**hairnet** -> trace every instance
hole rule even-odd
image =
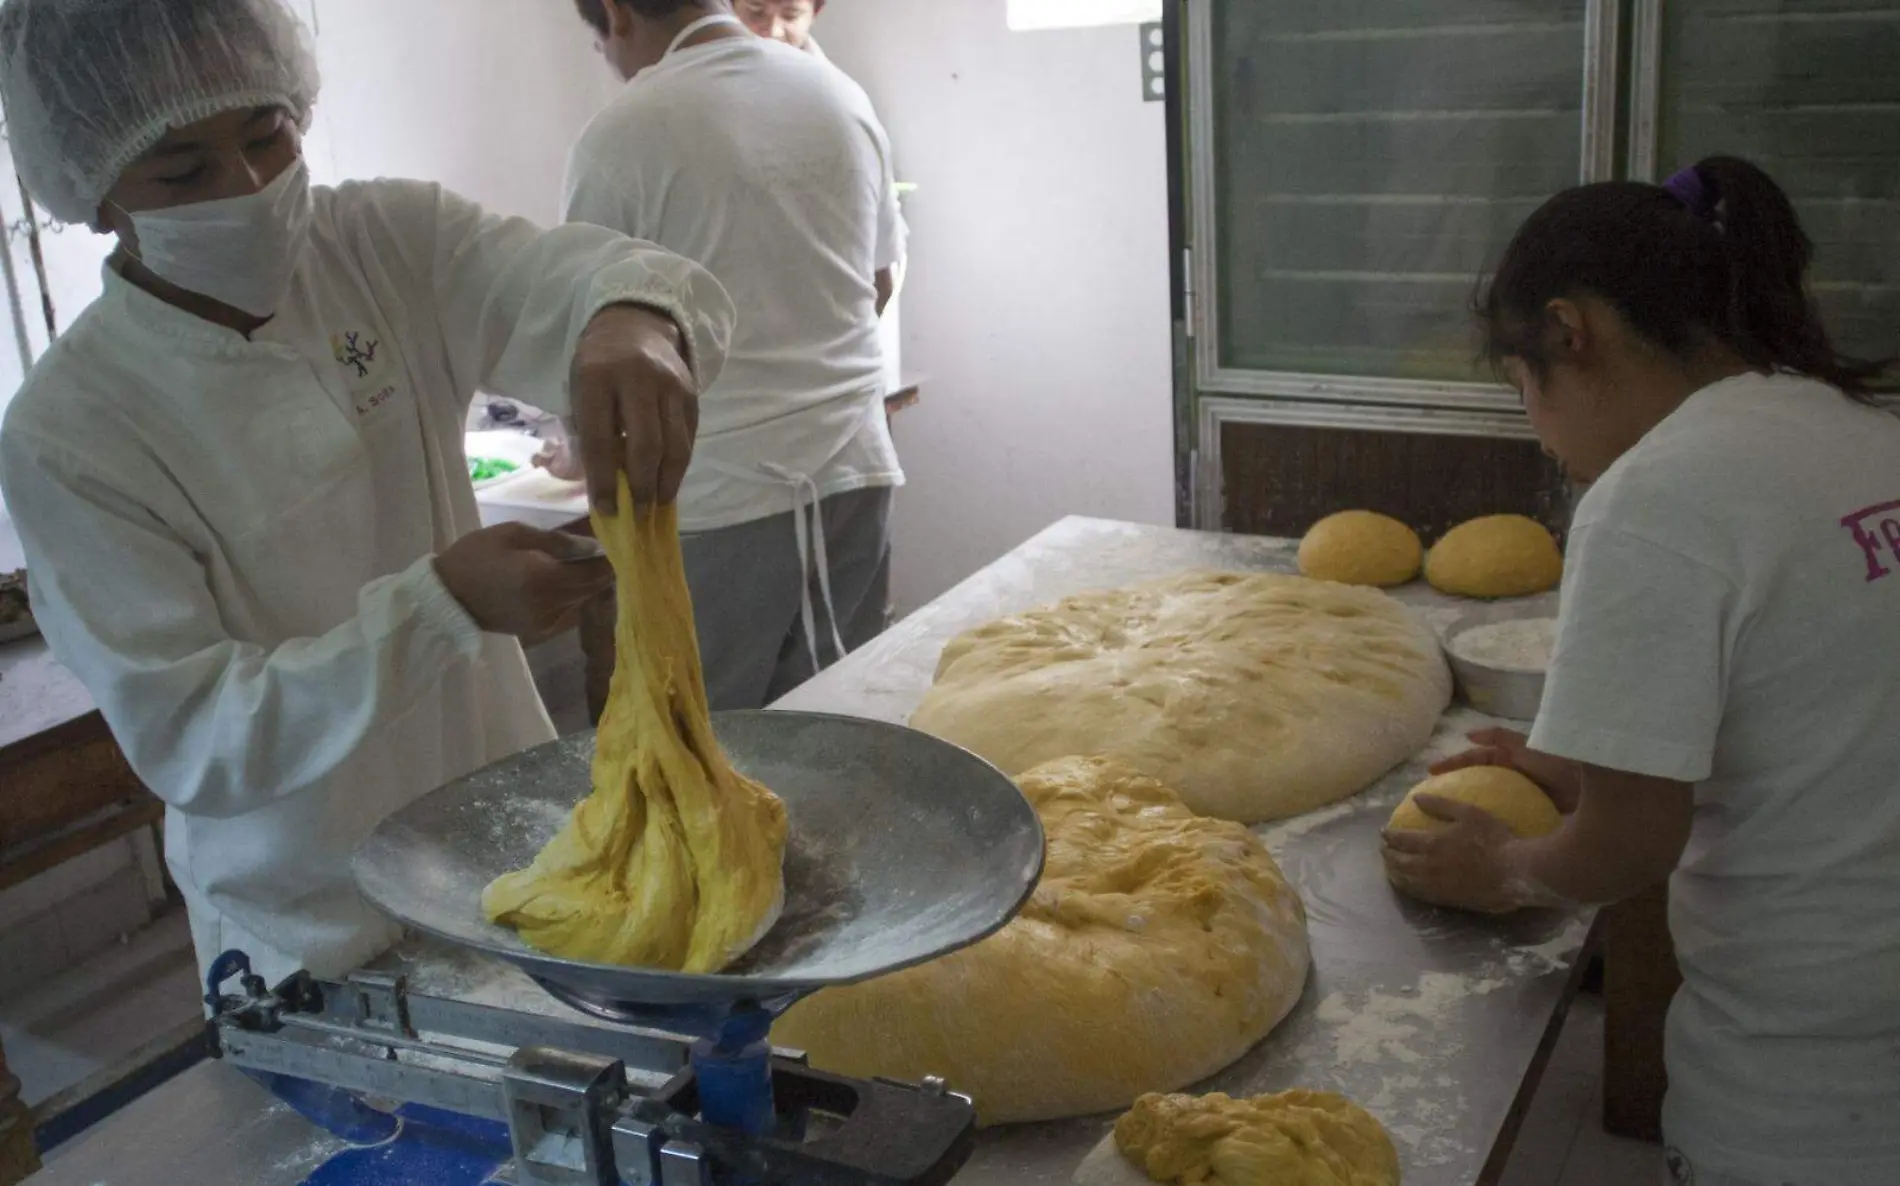
[[[36,200],[54,217],[70,223],[91,224],[102,199],[132,162],[150,149],[167,131],[234,109],[280,104],[305,126],[318,91],[318,70],[302,24],[277,0],[5,0],[0,5],[0,91],[16,170]]]

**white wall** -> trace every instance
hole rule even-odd
[[[915,608],[1063,514],[1080,513],[1160,523],[1173,523],[1170,311],[1163,104],[1142,102],[1139,39],[1133,26],[1018,34],[1007,29],[1005,0],[830,0],[816,31],[828,54],[867,88],[893,135],[901,175],[921,188],[907,202],[913,262],[904,297],[905,368],[928,376],[922,405],[898,417],[897,436],[911,483],[900,499],[895,580],[899,609]]]
[[[0,232],[0,245],[9,253],[17,292],[0,294],[0,404],[1,413],[24,377],[18,332],[24,330],[28,355],[36,358],[50,344],[38,276],[32,260],[17,179],[6,144],[0,140]],[[98,294],[100,269],[112,241],[81,226],[56,226],[42,212],[38,212],[42,258],[57,323],[62,328]],[[16,325],[13,301],[17,295],[19,319]]]
[[[551,222],[560,216],[560,189],[568,150],[589,118],[609,101],[619,86],[570,0],[298,0],[298,8],[314,26],[325,87],[309,151],[318,180],[396,176],[432,179],[499,211]]]
[[[550,222],[558,218],[566,152],[588,118],[610,99],[618,84],[593,47],[593,36],[570,3],[540,0],[290,0],[291,6],[314,30],[324,86],[306,151],[318,182],[399,175],[437,180],[493,209]],[[113,242],[82,227],[49,228],[42,237],[46,268],[59,326],[63,329],[99,292],[99,269]],[[24,300],[31,350],[37,355],[47,344],[35,277],[22,241],[0,233],[0,243],[10,246]],[[0,410],[21,379],[12,316],[0,291]],[[21,215],[10,161],[0,143],[0,222],[11,223]]]

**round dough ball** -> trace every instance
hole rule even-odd
[[[1012,775],[1067,755],[1100,754],[1121,758],[1168,785],[1197,813],[1252,823],[1298,814],[1356,793],[1427,744],[1451,695],[1451,680],[1435,635],[1396,601],[1380,592],[1286,575],[1197,570],[1132,587],[1081,594],[1059,604],[991,622],[951,640],[941,656],[935,682],[911,720],[912,726],[972,750]]]
[[[1383,587],[1402,585],[1417,577],[1424,551],[1417,533],[1399,520],[1370,511],[1352,510],[1328,516],[1312,526],[1301,542],[1298,555],[1301,574],[1314,579],[1356,585]]]
[[[1085,1162],[1073,1180],[1080,1186],[1137,1186],[1143,1182],[1204,1186],[1400,1186],[1398,1153],[1385,1129],[1371,1114],[1345,1097],[1331,1092],[1293,1090],[1249,1099],[1236,1099],[1223,1094],[1146,1096],[1118,1121],[1113,1132]]]
[[[1548,835],[1561,824],[1561,815],[1547,794],[1531,780],[1515,770],[1496,766],[1481,766],[1462,769],[1428,779],[1412,789],[1396,809],[1387,826],[1402,830],[1434,830],[1447,825],[1425,814],[1414,801],[1419,794],[1433,795],[1476,806],[1503,821],[1518,838],[1532,839]]]
[[[1309,965],[1304,908],[1259,839],[1242,826],[1195,816],[1162,784],[1110,759],[1072,757],[1024,774],[1018,782],[1043,821],[1048,844],[1044,876],[1022,914],[990,939],[934,962],[853,986],[824,990],[790,1010],[773,1031],[775,1043],[807,1051],[820,1069],[857,1077],[881,1076],[912,1082],[933,1074],[974,1098],[982,1124],[1016,1123],[1085,1115],[1126,1107],[1145,1092],[1179,1089],[1225,1068],[1265,1037],[1298,1000]]]
[[[1440,591],[1457,596],[1489,599],[1522,596],[1543,592],[1557,586],[1562,577],[1563,559],[1554,537],[1541,523],[1520,515],[1498,515],[1471,520],[1451,530],[1432,548],[1426,562],[1427,580]]]

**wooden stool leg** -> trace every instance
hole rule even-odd
[[[1661,886],[1602,912],[1605,1018],[1603,1118],[1605,1129],[1612,1134],[1654,1142],[1661,1139],[1661,1112],[1667,1081],[1663,1058],[1664,1025],[1668,1006],[1681,982],[1667,923],[1666,886]]]
[[[17,1186],[41,1168],[35,1137],[33,1112],[20,1098],[21,1082],[6,1067],[4,1049],[0,1047],[0,1186]]]

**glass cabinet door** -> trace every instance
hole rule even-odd
[[[1586,143],[1607,136],[1608,119],[1587,97],[1615,56],[1596,53],[1606,8],[1613,46],[1616,4],[1577,0],[1278,0],[1262,3],[1214,2],[1188,6],[1198,389],[1208,392],[1450,404],[1497,399],[1490,377],[1477,371],[1469,307],[1477,279],[1521,221],[1545,198],[1590,173]]]
[[[1710,154],[1743,156],[1763,166],[1788,190],[1817,249],[1813,289],[1839,348],[1850,355],[1885,358],[1900,349],[1900,0],[1638,0],[1634,20],[1632,176],[1652,181]]]

